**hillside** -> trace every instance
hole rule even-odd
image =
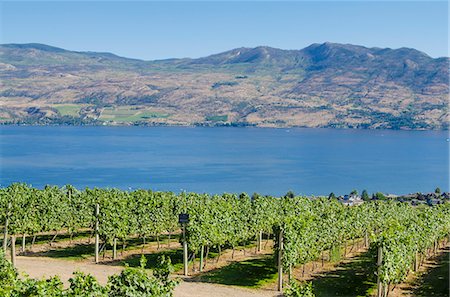
[[[240,48],[198,59],[174,59],[151,61],[123,58],[110,53],[76,52],[40,44],[0,44],[0,123],[57,124],[160,125],[225,125],[277,127],[339,127],[405,129],[448,129],[449,58],[434,59],[419,51],[407,48],[394,49],[370,48],[346,44],[325,43],[312,45],[300,50],[283,50],[264,46],[253,48]]]

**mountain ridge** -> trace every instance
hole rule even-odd
[[[111,52],[103,52],[86,50],[84,51],[76,51],[57,46],[54,46],[42,43],[33,42],[29,43],[0,43],[0,47],[17,48],[38,49],[42,50],[55,51],[63,52],[61,51],[80,53],[86,53],[101,54],[112,55],[126,59],[139,60],[144,62],[170,60],[183,60],[188,59],[192,60],[204,58],[210,56],[217,55],[237,50],[249,50],[263,48],[289,52],[306,50],[311,47],[324,46],[329,46],[353,48],[358,48],[377,51],[382,50],[397,51],[401,51],[405,50],[417,52],[429,58],[433,59],[450,58],[443,56],[433,58],[426,53],[416,49],[409,47],[392,48],[388,47],[383,48],[379,47],[371,47],[360,45],[356,45],[349,43],[345,43],[327,42],[329,41],[321,43],[313,43],[301,49],[283,49],[274,47],[267,45],[261,45],[253,47],[244,47],[246,46],[231,49],[223,52],[212,54],[203,57],[195,58],[189,57],[177,58],[171,57],[159,59],[147,59],[127,57],[115,54]]]
[[[60,124],[163,125],[244,125],[278,127],[334,127],[412,129],[448,129],[448,87],[449,57],[433,58],[422,52],[409,48],[392,49],[326,42],[313,44],[300,50],[286,50],[265,46],[251,48],[243,47],[199,58],[178,58],[148,61],[123,57],[107,52],[79,52],[37,43],[0,45],[0,78],[4,83],[0,87],[0,123]]]

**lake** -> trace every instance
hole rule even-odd
[[[0,130],[0,185],[6,186],[13,182],[24,182],[40,188],[47,184],[58,185],[72,184],[78,188],[91,187],[115,187],[123,189],[143,188],[157,190],[205,192],[209,193],[240,192],[282,195],[291,189],[297,194],[313,195],[346,194],[354,189],[401,194],[415,192],[431,192],[438,186],[445,191],[449,191],[449,131],[396,131],[384,130],[294,129],[245,128],[135,127],[2,126]]]

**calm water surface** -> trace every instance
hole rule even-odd
[[[41,188],[46,184],[64,185],[71,184],[80,188],[89,187],[148,188],[156,190],[187,191],[216,193],[229,192],[257,192],[265,194],[280,195],[290,190],[300,194],[326,195],[330,193],[345,194],[353,189],[394,193],[426,192],[432,191],[438,186],[447,191],[449,187],[449,131],[403,131],[369,130],[229,128],[133,127],[29,127],[5,126],[0,128],[0,185],[4,186],[14,182],[25,182]]]

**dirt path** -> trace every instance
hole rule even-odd
[[[60,276],[61,280],[67,285],[69,279],[74,271],[80,271],[89,273],[96,277],[100,283],[105,284],[107,281],[109,275],[120,273],[123,267],[104,265],[97,265],[93,263],[84,261],[74,261],[64,260],[42,257],[30,257],[18,256],[16,260],[16,266],[19,272],[23,272],[34,278],[50,277],[56,275]]]
[[[274,297],[279,296],[276,291],[266,290],[259,290],[247,289],[230,286],[215,284],[195,282],[182,282],[175,290],[174,297],[213,297],[256,297],[258,296],[263,297]]]
[[[98,265],[84,261],[75,261],[63,260],[41,257],[31,257],[17,256],[17,267],[19,272],[23,272],[34,278],[48,277],[58,275],[65,284],[68,285],[68,280],[72,275],[72,271],[77,271],[89,272],[98,279],[100,283],[105,284],[109,275],[118,273],[123,269],[122,267],[107,265]],[[276,292],[268,290],[253,290],[221,285],[196,282],[193,282],[188,279],[179,284],[175,290],[174,297],[208,297],[212,296],[223,297],[227,296],[246,297],[254,297],[258,296],[267,297],[272,297],[277,296]]]

